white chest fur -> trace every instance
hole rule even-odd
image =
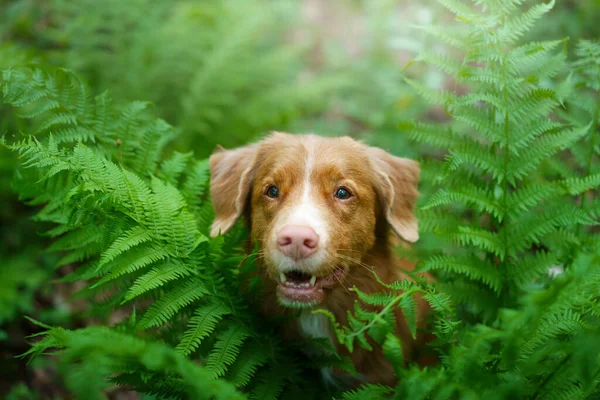
[[[331,324],[329,320],[325,315],[321,314],[313,314],[309,311],[303,311],[300,317],[300,328],[304,337],[311,338],[327,338],[331,340],[332,336],[331,328]]]
[[[311,338],[326,338],[330,340],[332,339],[331,322],[324,314],[313,314],[309,311],[303,311],[299,319],[301,332],[304,337]],[[337,386],[337,383],[330,368],[321,368],[321,375],[325,384]],[[307,349],[307,353],[310,355],[315,353],[313,349]]]

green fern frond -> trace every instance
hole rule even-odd
[[[366,385],[362,387],[362,388],[347,392],[343,395],[342,400],[378,400],[384,398],[389,395],[393,393],[393,389],[389,387],[381,385]]]
[[[438,313],[451,315],[453,313],[453,309],[452,302],[449,296],[445,293],[441,291],[437,292],[432,291],[428,291],[423,297],[435,311],[439,312]]]
[[[151,232],[143,227],[138,225],[126,232],[115,240],[106,251],[103,252],[100,259],[99,267],[113,260],[118,256],[135,247],[151,240],[152,238]]]
[[[232,383],[239,388],[247,386],[251,381],[259,368],[263,366],[268,361],[268,355],[266,349],[253,343],[246,343],[242,349],[234,364],[229,367],[227,375]]]
[[[130,274],[154,264],[160,261],[166,260],[169,256],[168,250],[162,247],[155,245],[147,245],[138,247],[131,251],[126,253],[109,271],[110,272],[91,287],[96,287],[118,278],[124,275]],[[98,268],[103,267],[99,263]]]
[[[467,21],[476,19],[480,18],[476,11],[467,5],[462,2],[455,0],[439,0],[438,2],[452,13],[456,15],[457,19]]]
[[[106,367],[108,371],[113,371],[125,362],[141,365],[151,371],[159,371],[165,373],[173,373],[181,377],[184,389],[191,398],[201,398],[207,397],[222,399],[244,399],[245,397],[236,390],[234,386],[222,380],[212,380],[210,372],[163,344],[149,343],[139,338],[102,327],[91,327],[76,331],[70,331],[59,328],[53,328],[43,333],[44,339],[36,344],[35,350],[26,354],[34,357],[51,348],[61,348],[65,362],[81,365],[81,359],[85,363],[96,362],[96,370],[99,366]],[[90,354],[96,354],[100,356],[89,358]]]
[[[378,306],[384,306],[392,302],[395,297],[394,293],[379,292],[371,293],[365,293],[359,290],[355,286],[354,290],[357,294],[360,300],[361,300],[367,304]]]
[[[157,167],[160,155],[166,146],[175,136],[173,129],[169,124],[162,120],[156,120],[149,126],[142,130],[138,141],[134,159],[132,166],[132,170],[140,174],[149,173],[154,173]]]
[[[554,7],[554,0],[552,0],[546,4],[537,4],[533,6],[526,12],[516,17],[511,18],[505,23],[503,27],[498,30],[498,42],[511,44],[515,42],[527,32],[534,24]]]
[[[166,293],[153,304],[145,313],[137,326],[141,329],[146,329],[159,326],[168,323],[171,318],[185,307],[189,305],[193,302],[204,297],[208,293],[202,281],[198,279],[192,279],[181,286]]]
[[[499,235],[484,229],[466,226],[459,226],[458,231],[450,232],[446,235],[450,240],[462,245],[470,245],[482,250],[492,253],[502,259],[506,256],[506,253],[502,242]]]
[[[541,138],[535,141],[527,150],[523,151],[517,156],[513,158],[513,161],[507,171],[507,179],[512,183],[523,178],[533,171],[542,161],[563,150],[583,137],[588,131],[589,127],[583,127],[565,131],[558,133],[545,135]]]
[[[413,296],[404,296],[400,302],[399,305],[402,310],[408,327],[412,337],[416,340],[417,328],[417,307],[416,302]]]
[[[400,375],[401,371],[400,366],[404,365],[404,354],[401,341],[399,337],[390,333],[388,333],[383,343],[382,348],[383,352],[387,359],[391,362],[395,369],[395,374]]]
[[[532,255],[528,254],[521,256],[518,261],[509,265],[507,271],[516,285],[522,287],[533,283],[536,278],[543,275],[551,267],[555,265],[559,262],[557,255],[549,252],[538,252]]]
[[[190,354],[196,350],[200,344],[202,340],[213,332],[217,324],[223,317],[232,312],[220,303],[209,303],[198,308],[195,312],[193,317],[189,321],[187,329],[176,349],[185,355]]]
[[[177,187],[180,178],[182,174],[187,167],[191,157],[193,153],[184,153],[174,152],[171,158],[163,162],[157,175],[158,178],[167,183],[173,186]]]
[[[101,228],[97,226],[88,226],[73,230],[63,235],[55,241],[48,247],[47,251],[53,252],[73,250],[90,245],[90,244],[98,242],[102,237],[103,232]]]
[[[249,399],[253,400],[277,400],[284,389],[286,384],[286,372],[283,367],[275,364],[273,364],[266,370],[262,371],[257,377],[258,383],[250,393]]]
[[[461,187],[454,189],[439,189],[428,201],[423,207],[423,209],[458,203],[466,204],[475,208],[482,212],[489,212],[501,221],[504,216],[504,211],[502,206],[491,196],[478,186],[467,184]]]
[[[510,194],[507,200],[507,206],[509,210],[509,215],[513,218],[517,218],[527,213],[534,207],[558,194],[558,191],[556,186],[546,182],[540,183],[534,182],[519,188],[511,193]]]
[[[594,225],[596,222],[589,217],[585,212],[573,206],[567,205],[560,208],[550,210],[538,216],[529,218],[516,226],[503,229],[511,229],[512,234],[508,238],[507,246],[514,255],[517,251],[521,251],[529,247],[534,243],[538,243],[542,237],[546,235],[560,227],[568,227],[576,225]]]
[[[447,55],[438,53],[428,52],[426,51],[419,54],[415,60],[415,62],[426,62],[435,66],[444,72],[450,75],[458,75],[463,67],[463,63]]]
[[[405,77],[404,80],[412,87],[427,101],[431,104],[442,104],[444,105],[451,102],[455,98],[454,94],[448,91],[430,89],[418,82]]]
[[[496,268],[488,263],[484,260],[471,256],[470,257],[460,256],[443,255],[441,256],[433,256],[429,258],[420,265],[422,270],[439,270],[450,271],[459,274],[465,274],[471,279],[480,281],[490,287],[494,292],[498,293],[504,282],[502,275]]]
[[[448,129],[441,129],[439,125],[428,124],[420,122],[413,122],[408,121],[399,123],[398,128],[399,130],[407,133],[411,139],[430,144],[437,147],[447,147],[456,143],[459,139],[456,134],[448,127]]]
[[[233,324],[225,331],[217,336],[217,341],[206,362],[206,368],[212,372],[214,378],[224,375],[230,365],[234,363],[246,338],[250,335],[250,334],[245,326]]]
[[[149,271],[135,280],[134,284],[130,288],[125,296],[124,303],[138,297],[147,292],[161,287],[174,280],[187,277],[193,274],[192,270],[187,267],[184,263],[175,259],[172,259],[153,268]]]
[[[520,355],[521,359],[525,359],[531,356],[534,351],[547,344],[550,340],[559,336],[560,335],[572,335],[583,329],[585,325],[578,314],[568,311],[561,315],[553,315],[541,323],[536,333],[520,347]]]
[[[552,54],[557,48],[565,43],[565,39],[561,40],[557,40],[538,42],[529,42],[509,50],[506,55],[507,60],[513,68],[517,68],[512,72],[518,72],[521,65],[539,65],[548,54]]]
[[[600,187],[600,174],[596,174],[583,177],[575,177],[566,179],[560,182],[561,186],[571,195],[577,195],[582,194],[590,190]]]

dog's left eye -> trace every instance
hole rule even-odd
[[[347,189],[343,187],[341,187],[336,190],[335,197],[342,200],[346,200],[352,197],[352,193]]]
[[[279,192],[277,187],[275,186],[270,186],[265,193],[269,198],[276,198],[279,196]]]

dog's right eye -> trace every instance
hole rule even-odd
[[[348,200],[351,196],[352,198],[352,193],[347,189],[345,187],[341,187],[336,190],[335,197],[341,200]]]
[[[275,186],[269,186],[265,193],[269,198],[277,198],[279,195],[278,188]]]

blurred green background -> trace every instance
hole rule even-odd
[[[436,46],[412,25],[449,20],[431,1],[383,0],[197,0],[0,0],[0,68],[29,62],[72,69],[83,76],[97,95],[108,89],[117,104],[138,100],[151,102],[157,114],[182,131],[173,147],[182,152],[193,151],[198,158],[209,156],[217,144],[232,148],[258,138],[271,130],[353,136],[406,157],[423,158],[435,155],[409,141],[396,127],[400,120],[414,118],[439,120],[447,118],[441,109],[425,107],[421,99],[403,81],[401,71],[420,50]],[[14,358],[29,347],[23,338],[39,329],[25,320],[23,315],[72,328],[95,323],[84,304],[72,298],[78,287],[57,282],[69,269],[54,271],[55,257],[42,251],[48,243],[37,233],[44,230],[30,218],[36,207],[21,205],[11,189],[15,161],[12,154],[0,148],[0,396],[11,399],[68,397],[50,358],[40,358],[28,368],[22,359]],[[527,39],[600,38],[600,0],[561,1]],[[408,70],[433,87],[448,88],[453,85],[434,69],[422,66]],[[12,111],[0,108],[0,133],[17,136],[22,128],[12,119]],[[127,394],[115,393],[113,398],[126,398]]]

